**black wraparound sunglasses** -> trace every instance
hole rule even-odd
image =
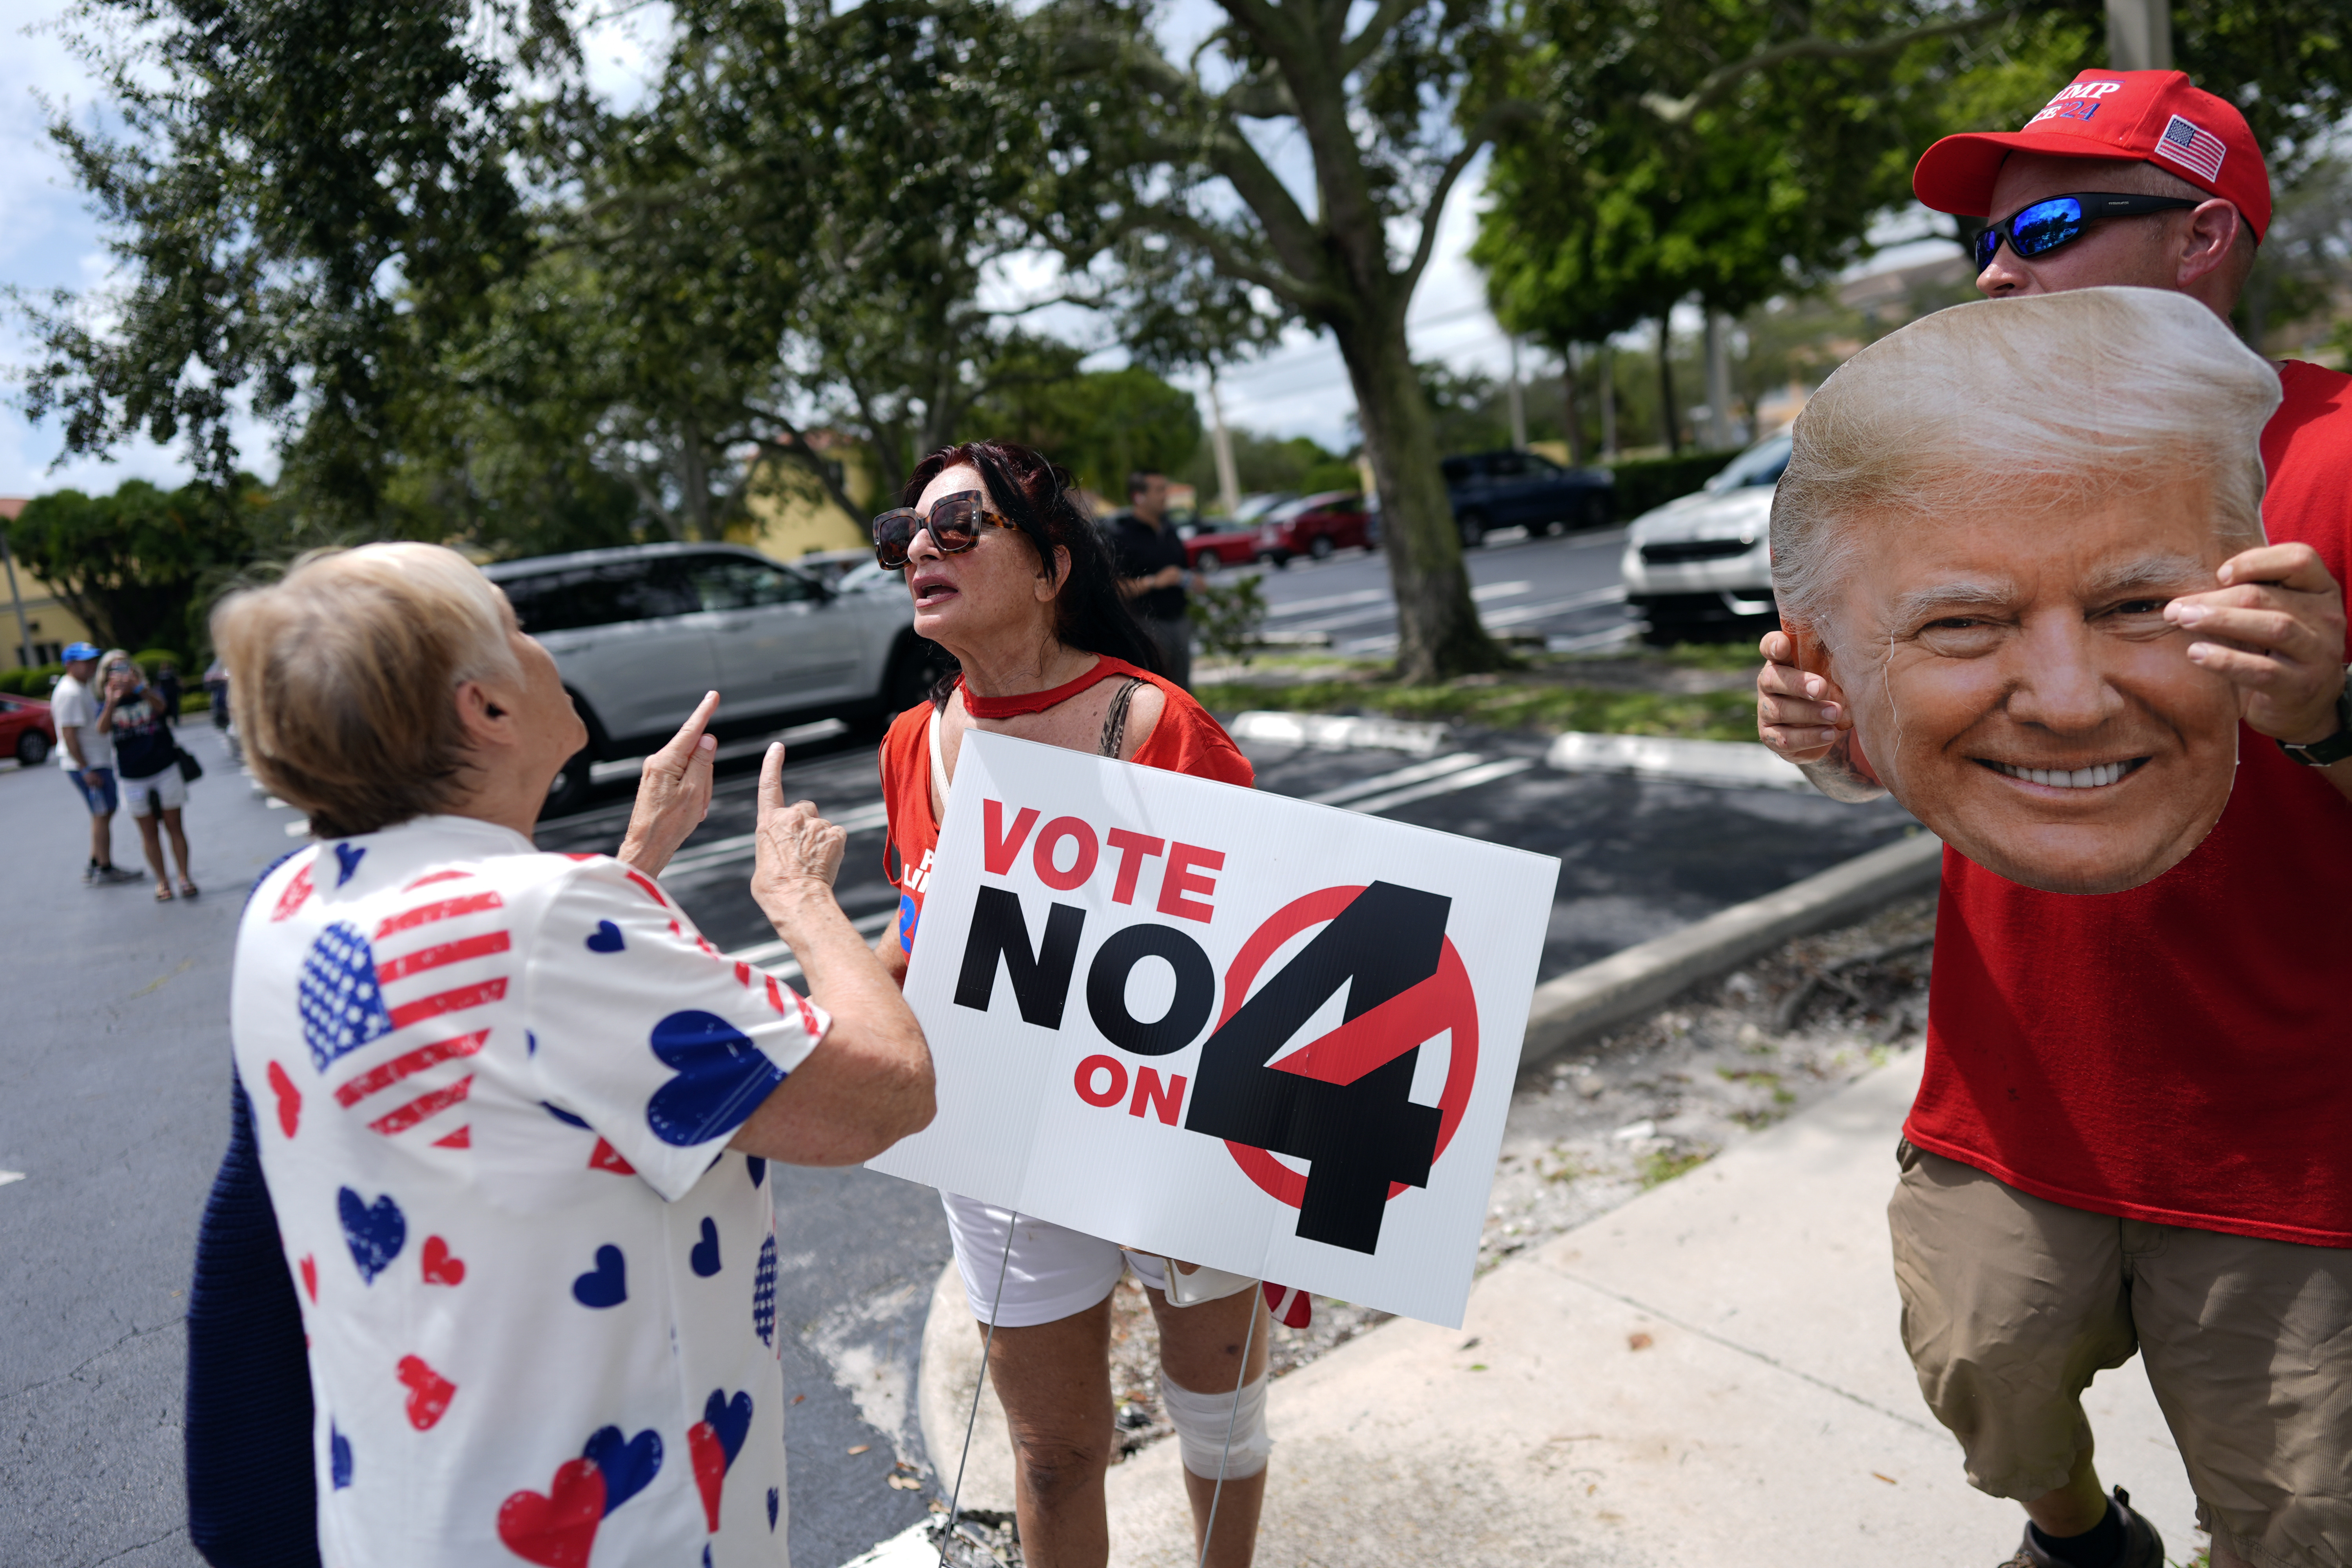
[[[2080,193],[2058,195],[2028,205],[2006,219],[1990,224],[1975,237],[1975,259],[1979,271],[1990,266],[2004,238],[2021,260],[2045,255],[2082,237],[2092,221],[2196,207],[2200,201],[2178,197],[2114,193]]]
[[[914,536],[928,528],[938,550],[946,555],[973,549],[983,527],[1014,528],[1018,526],[990,507],[984,493],[975,490],[948,494],[934,502],[928,516],[914,508],[895,508],[873,518],[871,527],[877,561],[886,571],[904,568]]]

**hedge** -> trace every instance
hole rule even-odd
[[[37,697],[45,700],[48,699],[54,681],[65,672],[61,664],[50,664],[43,667],[0,669],[0,692]]]
[[[1622,460],[1610,467],[1615,477],[1614,510],[1619,522],[1629,522],[1649,510],[1696,491],[1738,453],[1737,448],[1718,451],[1695,452],[1680,456]]]

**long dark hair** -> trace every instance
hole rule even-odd
[[[1118,658],[1155,674],[1164,674],[1164,658],[1118,589],[1118,571],[1105,536],[1073,494],[1068,473],[1032,448],[1008,442],[983,440],[959,444],[931,455],[917,465],[904,489],[900,504],[912,508],[933,479],[949,468],[967,464],[980,471],[991,500],[1033,542],[1049,583],[1055,577],[1056,547],[1068,552],[1068,577],[1055,600],[1055,635],[1064,646]],[[946,671],[932,690],[934,704],[945,701],[960,672],[942,649]]]

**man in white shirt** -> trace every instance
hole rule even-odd
[[[138,874],[112,865],[110,847],[110,825],[119,804],[111,739],[104,726],[104,704],[91,693],[89,683],[96,670],[100,650],[88,642],[74,642],[63,651],[64,672],[50,698],[51,715],[60,744],[58,761],[84,799],[90,821],[90,853],[82,879],[88,887],[135,881]]]

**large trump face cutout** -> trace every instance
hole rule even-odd
[[[2118,892],[2159,876],[2191,852],[2222,815],[2236,768],[2237,690],[2186,658],[2192,635],[2164,621],[2168,599],[2216,588],[2221,563],[2261,542],[2259,434],[2279,398],[2275,374],[2200,305],[2168,292],[2105,289],[1966,305],[1926,318],[1864,351],[1834,374],[1801,417],[1773,516],[1776,588],[1802,663],[1835,680],[1847,700],[1863,753],[1895,798],[1947,842],[2000,876],[2046,891]]]

